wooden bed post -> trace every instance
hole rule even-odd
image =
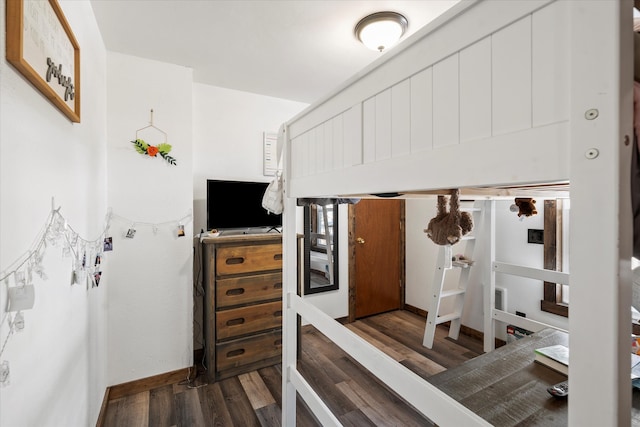
[[[569,387],[571,395],[569,409],[569,425],[623,426],[631,423],[630,345],[631,323],[630,309],[631,295],[631,214],[629,181],[632,135],[632,1],[624,0],[613,2],[567,2],[570,14],[570,49],[571,56],[570,125],[571,148],[570,157],[571,205],[570,256],[571,274]]]

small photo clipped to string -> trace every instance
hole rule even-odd
[[[135,230],[134,226],[131,226],[127,231],[126,235],[124,236],[127,238],[132,239],[134,238],[136,233],[136,228]]]
[[[93,280],[96,288],[97,286],[98,288],[101,277],[102,272],[100,271],[95,271],[93,275]]]
[[[183,237],[185,236],[185,232],[184,225],[182,224],[178,224],[177,232],[177,236],[179,237]]]
[[[107,237],[104,239],[103,250],[104,251],[112,251],[113,249],[113,241],[112,237]]]

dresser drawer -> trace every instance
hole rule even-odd
[[[278,330],[222,343],[216,344],[216,370],[221,371],[249,364],[280,355],[282,346],[282,335],[280,330]]]
[[[282,245],[278,243],[276,244],[250,245],[242,246],[225,246],[217,248],[216,253],[216,275],[219,276],[257,272],[263,271],[278,270],[282,269]]]
[[[276,328],[281,328],[282,324],[282,301],[273,302],[260,304],[220,311],[216,312],[216,320],[217,340],[244,335]]]
[[[221,308],[277,299],[281,298],[282,292],[282,272],[264,274],[220,279],[216,280],[216,308]]]

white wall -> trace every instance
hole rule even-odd
[[[192,69],[109,52],[107,68],[109,95],[107,106],[108,124],[108,202],[114,213],[111,230],[115,248],[110,258],[112,272],[108,295],[109,302],[108,313],[108,383],[113,385],[191,366],[193,357],[192,336],[193,303],[192,294],[192,248],[193,222],[189,219],[184,221],[186,237],[177,237],[178,221],[192,212],[192,161],[193,153],[192,130]],[[167,134],[166,142],[172,145],[171,155],[177,159],[177,166],[172,166],[159,156],[154,158],[137,153],[131,142],[136,136],[136,131],[150,124],[150,109],[154,110],[153,125]],[[153,146],[165,142],[162,133],[151,127],[137,135]],[[126,231],[135,221],[136,234],[134,239],[125,238]]]
[[[544,268],[544,246],[540,244],[533,244],[527,243],[527,229],[544,229],[544,199],[536,199],[538,215],[526,218],[518,218],[516,214],[509,211],[510,201],[501,201],[496,203],[496,257],[499,261],[537,268]],[[518,311],[526,313],[527,317],[565,329],[569,327],[567,318],[540,311],[540,301],[544,298],[542,282],[534,280],[501,274],[496,274],[496,285],[507,289],[507,310],[511,313]],[[565,233],[564,248],[568,249],[567,230],[569,224],[565,223],[564,228]],[[567,210],[562,216],[568,222],[569,214]],[[566,252],[563,260],[569,260]],[[570,204],[566,203],[566,209]]]
[[[308,106],[307,104],[223,88],[200,84],[193,84],[193,107],[194,115],[193,122],[194,154],[193,165],[193,200],[195,213],[194,230],[206,229],[206,179],[222,179],[256,181],[270,181],[273,177],[263,176],[263,132],[277,132],[280,125]]]
[[[106,53],[89,2],[61,0],[60,5],[81,48],[81,123],[73,124],[11,66],[5,60],[5,2],[0,2],[0,94],[0,268],[2,277],[16,260],[28,251],[44,224],[51,207],[52,196],[69,224],[84,239],[94,239],[101,234],[106,210]],[[106,294],[111,282],[111,260],[107,255],[103,261],[103,278],[98,288],[70,284],[72,258],[62,256],[61,245],[47,247],[43,262],[47,281],[34,274],[36,296],[34,308],[24,312],[25,327],[22,332],[10,335],[0,359],[10,363],[10,386],[0,387],[0,425],[5,427],[24,426],[82,426],[95,425],[106,386]],[[7,336],[6,287],[4,282],[0,288],[0,349]]]
[[[407,278],[406,293],[406,303],[424,310],[428,311],[438,248],[422,231],[436,214],[436,203],[435,199],[408,199],[406,203],[406,237],[407,251],[406,274]],[[512,200],[496,200],[496,260],[537,268],[543,268],[543,245],[527,243],[527,229],[543,229],[544,219],[544,201],[537,198],[538,215],[518,218],[516,214],[509,210]],[[540,301],[543,297],[543,282],[498,274],[495,285],[507,289],[507,311],[514,314],[516,310],[526,313],[529,318],[551,324],[564,329],[568,329],[568,322],[566,318],[540,311]],[[482,251],[482,239],[486,239],[486,232],[480,224],[476,224],[474,230],[477,237],[474,259],[476,262],[472,268],[462,323],[478,331],[483,331],[482,284],[483,270],[489,267],[490,261]],[[460,272],[456,269],[452,269],[446,274],[445,288],[455,288]],[[465,242],[453,246],[453,254],[464,253]],[[496,332],[498,337],[505,339],[504,327],[499,327]],[[450,302],[443,299],[442,313],[447,313]],[[468,202],[462,206],[471,206]]]
[[[193,184],[194,233],[207,229],[206,218],[206,179],[221,179],[269,182],[273,177],[263,176],[263,132],[278,132],[279,126],[305,108],[307,104],[234,90],[195,83],[193,87]],[[203,329],[202,298],[203,290],[200,276],[193,291],[196,296],[194,314],[194,349],[203,348],[202,333]]]

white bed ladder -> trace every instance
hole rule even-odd
[[[438,257],[432,288],[432,292],[424,334],[423,345],[428,348],[432,348],[437,325],[450,321],[449,337],[458,340],[461,323],[461,318],[472,264],[458,261],[452,261],[453,255],[452,245],[444,245],[439,248]],[[461,269],[458,285],[454,290],[443,290],[446,272],[454,267]],[[475,233],[472,233],[462,237],[461,241],[466,241],[466,247],[463,255],[465,260],[473,261],[473,257],[476,243]],[[461,211],[472,212],[474,228],[479,224],[482,211],[483,202],[475,202],[473,208],[460,208]],[[455,298],[452,313],[439,316],[440,304],[443,298]]]

